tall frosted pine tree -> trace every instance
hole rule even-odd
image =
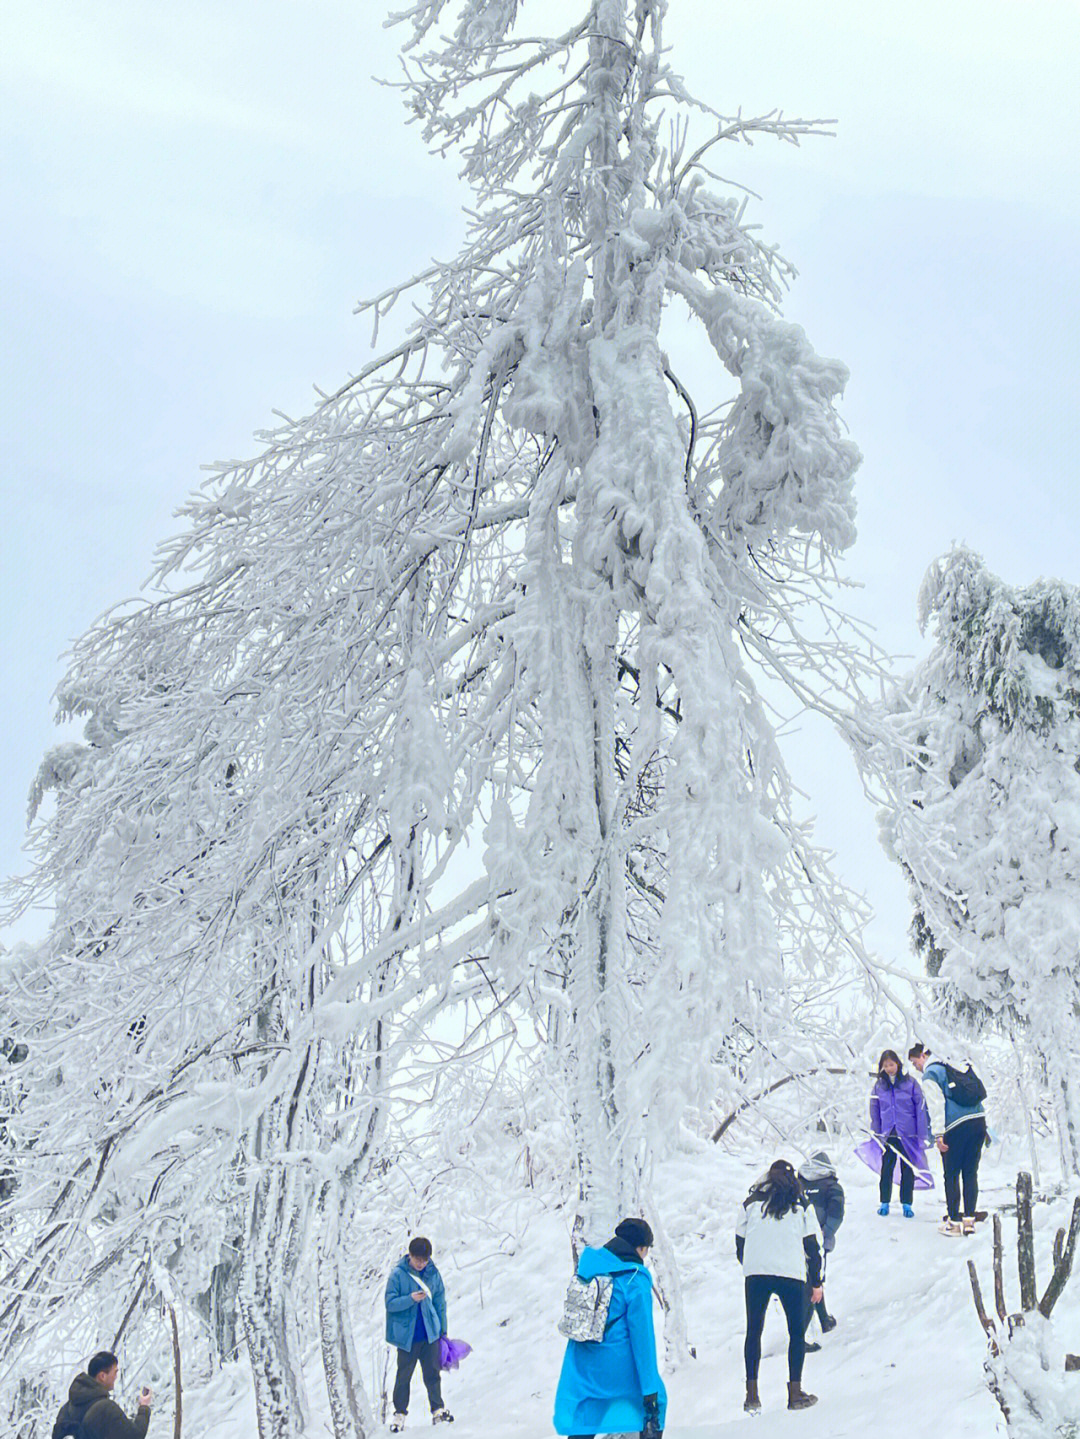
[[[896,805],[883,813],[885,845],[905,869],[914,905],[913,935],[931,973],[947,980],[950,1005],[995,1024],[1035,1052],[1050,1088],[1065,1173],[1080,1174],[1080,1099],[1073,1070],[1080,1045],[1080,648],[1080,590],[1055,580],[1013,587],[990,573],[979,556],[960,546],[930,566],[919,597],[920,622],[934,630],[930,653],[897,687],[888,705],[898,738],[890,760],[898,779]]]

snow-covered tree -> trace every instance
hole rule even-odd
[[[897,687],[888,704],[899,736],[892,760],[898,776],[896,805],[883,813],[884,841],[909,878],[915,910],[912,932],[930,973],[943,978],[953,1007],[977,1014],[1027,1042],[1041,1058],[1054,1100],[1063,1161],[1068,1172],[1080,1173],[1080,1098],[1073,1073],[1080,1034],[1080,590],[1053,580],[1015,588],[995,577],[972,551],[958,547],[930,567],[920,594],[920,622],[934,628],[932,651]]]
[[[239,1296],[264,1439],[301,1434],[306,1412],[297,1323],[314,1285],[337,1436],[364,1434],[368,1408],[350,1346],[340,1247],[395,1104],[415,1103],[435,1016],[471,1004],[479,1041],[524,1011],[545,1041],[574,1135],[579,1234],[598,1238],[646,1193],[649,1162],[669,1143],[688,1100],[710,1098],[719,1074],[737,1099],[780,1052],[797,1069],[820,1058],[818,1036],[799,1034],[791,993],[859,949],[859,914],[798,821],[770,707],[779,697],[842,718],[867,654],[834,605],[836,556],[854,539],[854,449],[833,407],[847,376],[777,312],[788,270],[705,169],[710,146],[768,136],[794,142],[816,127],[780,116],[725,118],[689,96],[665,57],[665,0],[591,0],[563,33],[539,38],[507,0],[425,0],[405,12],[408,105],[434,148],[459,150],[474,198],[462,253],[369,305],[376,323],[406,293],[420,313],[403,341],[265,440],[256,460],[223,466],[186,510],[188,530],[165,547],[153,598],[105,618],[76,648],[60,712],[87,717],[86,743],[52,752],[37,785],[36,864],[23,899],[54,901],[57,921],[9,987],[11,1032],[26,1044],[24,1255],[4,1282],[0,1337],[12,1371],[51,1303],[92,1263],[95,1276],[151,1250],[199,1293],[240,1240]],[[705,334],[716,362],[689,381],[668,358],[687,319]]]

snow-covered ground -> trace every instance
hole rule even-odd
[[[905,1221],[897,1203],[887,1219],[877,1216],[876,1179],[838,1143],[832,1152],[847,1192],[847,1216],[829,1263],[826,1293],[839,1326],[824,1338],[822,1353],[807,1356],[804,1386],[820,1396],[815,1409],[791,1415],[786,1409],[786,1331],[776,1302],[767,1321],[761,1374],[762,1414],[752,1419],[742,1413],[742,1283],[731,1237],[738,1204],[773,1153],[724,1154],[709,1144],[691,1144],[656,1176],[655,1197],[679,1255],[693,1357],[668,1374],[670,1439],[717,1439],[734,1433],[826,1439],[932,1432],[941,1439],[991,1439],[1005,1430],[982,1380],[984,1340],[973,1308],[965,1261],[975,1256],[987,1291],[992,1284],[989,1224],[971,1239],[949,1239],[936,1231],[944,1210],[940,1190],[916,1195],[916,1218]],[[448,1289],[451,1334],[473,1343],[475,1351],[458,1372],[445,1377],[444,1395],[456,1418],[452,1439],[538,1439],[551,1434],[550,1410],[564,1346],[555,1329],[570,1262],[566,1213],[545,1210],[538,1199],[517,1204],[515,1234],[496,1232],[489,1222],[455,1216],[451,1233],[434,1211],[425,1218]],[[249,1394],[238,1377],[227,1372],[187,1398],[185,1430],[204,1439],[248,1439],[257,1432]],[[358,1343],[377,1404],[386,1358],[376,1297],[369,1314],[358,1318]],[[989,1152],[983,1165],[983,1204],[990,1209],[1010,1203],[1015,1175],[1013,1157]],[[1064,1217],[1065,1200],[1035,1210],[1039,1292],[1047,1280],[1051,1231]],[[1077,1349],[1078,1279],[1054,1316],[1068,1347]],[[1016,1306],[1015,1223],[1006,1217],[1006,1283],[1011,1305]],[[408,1432],[428,1430],[427,1405],[417,1372]],[[311,1427],[314,1436],[330,1432],[321,1413]],[[312,1393],[317,1393],[317,1365],[312,1365]]]

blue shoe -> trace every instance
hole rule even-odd
[[[902,1208],[904,1217],[909,1219],[914,1218],[914,1212],[913,1207],[909,1204],[903,1204]]]
[[[877,1212],[881,1216],[887,1216],[890,1211],[890,1204],[886,1202],[881,1203]]]

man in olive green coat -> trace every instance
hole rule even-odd
[[[77,1375],[70,1386],[68,1402],[61,1408],[53,1429],[52,1439],[143,1439],[147,1431],[153,1395],[146,1387],[139,1396],[136,1418],[130,1420],[110,1396],[118,1377],[118,1360],[114,1354],[104,1351],[95,1355],[89,1362],[86,1372]]]

